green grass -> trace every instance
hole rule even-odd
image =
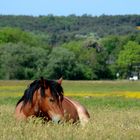
[[[123,109],[135,108],[139,109],[140,107],[140,99],[131,98],[127,98],[125,99],[122,97],[93,97],[89,98],[79,97],[72,97],[75,99],[85,106],[90,109],[103,108],[108,108]]]
[[[122,97],[92,97],[88,98],[84,97],[69,97],[78,101],[85,106],[90,109],[103,108],[120,108],[118,109],[125,108],[140,108],[140,99],[127,98],[125,99]],[[0,105],[8,105],[15,106],[17,102],[20,98],[21,97],[0,97]]]
[[[45,140],[95,140],[107,140],[105,139],[112,140],[139,140],[140,136],[140,99],[119,97],[114,96],[108,97],[70,97],[78,101],[82,104],[87,108],[89,112],[91,117],[90,121],[84,128],[79,125],[74,125],[67,123],[62,124],[58,125],[51,123],[45,124],[44,125],[40,119],[29,119],[28,122],[18,122],[14,119],[13,115],[16,103],[23,94],[24,90],[31,81],[0,81],[0,140],[40,140],[38,139]],[[135,91],[140,91],[140,81],[133,81],[135,82],[129,81],[64,81],[62,86],[63,86],[65,93],[98,93],[102,94],[103,93],[109,93],[120,91],[128,91],[133,93]]]
[[[105,93],[109,93],[107,94],[114,92],[127,92],[125,91],[134,92],[140,92],[140,81],[64,81],[62,84],[62,85],[64,89],[64,93],[67,94],[71,93],[76,95],[78,92],[78,94],[87,93]],[[0,81],[0,96],[18,96],[22,96],[24,91],[27,87],[32,81],[16,81],[12,80],[14,81]]]
[[[79,82],[75,81],[65,81],[63,84],[65,92],[72,92],[76,93],[78,92],[79,94],[79,91],[83,93],[85,92],[96,93],[96,92],[98,93],[102,93],[106,92],[106,93],[108,92],[109,93],[113,91],[115,92],[116,91],[140,91],[140,81],[77,81]]]

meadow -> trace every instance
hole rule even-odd
[[[28,122],[18,122],[14,119],[13,114],[16,103],[23,94],[28,85],[32,81],[0,81],[0,140],[47,140],[108,140],[139,140],[140,138],[140,81],[63,81],[64,95],[73,98],[78,101],[82,104],[87,108],[89,112],[91,117],[89,122],[84,128],[79,124],[72,124],[68,123],[58,124],[60,125],[50,122],[44,125],[40,119],[29,119]]]

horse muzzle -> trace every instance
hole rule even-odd
[[[52,117],[52,121],[57,124],[61,121],[61,119],[60,115],[57,115]]]

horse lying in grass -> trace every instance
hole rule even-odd
[[[90,117],[88,112],[87,109],[78,102],[70,99],[71,98],[65,97],[64,97],[63,93],[63,89],[61,85],[62,81],[62,79],[57,80],[59,81],[48,80],[41,78],[42,79],[33,81],[25,91],[24,94],[21,98],[17,103],[15,110],[15,115],[16,119],[26,119],[31,116],[42,117],[47,121],[53,121],[57,123],[61,121],[72,121],[72,123],[74,123],[78,121],[83,125],[88,122]]]

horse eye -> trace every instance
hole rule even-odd
[[[49,99],[50,102],[54,102],[55,100],[52,98]]]

